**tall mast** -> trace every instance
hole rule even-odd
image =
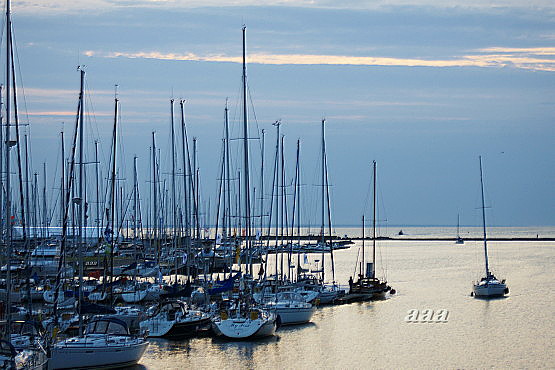
[[[134,186],[133,195],[133,238],[135,241],[135,247],[136,249],[137,231],[137,222],[138,215],[137,217],[138,203],[138,188],[137,165],[137,156],[135,155],[133,159],[133,182]]]
[[[280,148],[279,143],[281,122],[277,120],[274,124],[276,127],[277,132],[276,141],[276,147],[274,167],[274,176],[276,203],[276,212],[275,235],[275,275],[277,280],[278,272],[278,248],[279,234],[278,230],[279,224],[279,212],[280,208],[279,197],[279,180],[280,176],[279,165],[279,152]],[[273,201],[274,195],[272,195],[272,203]],[[273,185],[272,185],[274,190],[274,183]]]
[[[360,277],[362,277],[364,272],[365,264],[365,217],[363,213],[362,218],[362,260],[360,265],[359,266],[359,273]]]
[[[263,225],[264,207],[264,171],[265,149],[265,129],[260,130],[262,134],[261,155],[261,165],[260,194],[260,233],[262,234]]]
[[[230,146],[229,144],[230,140],[229,136],[228,103],[226,98],[225,113],[225,156],[226,178],[227,191],[228,192],[224,191],[224,200],[226,205],[224,208],[225,217],[227,217],[225,234],[226,238],[230,236],[231,222],[231,182],[230,159]]]
[[[175,253],[177,249],[176,227],[177,225],[177,212],[176,189],[176,185],[175,178],[176,174],[175,153],[175,141],[174,118],[174,99],[171,99],[171,161],[172,169],[171,174],[172,208],[172,235],[171,239],[173,248]],[[177,284],[177,262],[175,262],[175,279]],[[174,260],[177,261],[177,256],[174,255]]]
[[[193,202],[195,233],[194,231],[195,238],[200,239],[200,231],[199,210],[198,197],[199,191],[198,187],[197,158],[196,159],[197,150],[196,146],[197,138],[193,136],[193,168],[192,166],[193,171],[191,175],[192,176],[192,184]]]
[[[324,268],[325,248],[324,250],[325,242],[325,119],[322,119],[321,124],[321,143],[322,147],[321,158],[322,159],[321,166],[322,166],[321,173],[321,181],[322,186],[321,199],[321,245],[322,249],[321,262],[321,277],[322,283],[324,280]]]
[[[64,221],[65,199],[65,153],[64,136],[64,132],[62,129],[61,134],[61,168],[60,175],[61,173],[60,184],[60,189],[61,193],[60,200],[60,225],[62,226]]]
[[[156,153],[155,132],[152,132],[152,167],[153,204],[153,211],[152,213],[153,217],[152,221],[154,230],[153,231],[153,240],[157,258],[157,262],[159,257],[158,244],[158,213],[157,206],[158,208],[157,201],[157,187],[156,164]]]
[[[1,129],[5,123],[3,121],[4,117],[2,112],[4,104],[3,101],[2,90],[4,89],[4,85],[0,83],[0,181],[3,173],[4,162],[4,158],[5,152],[2,151],[3,147],[2,148],[2,143],[7,146],[6,141],[5,143],[3,138],[4,134]],[[4,228],[8,226],[8,222],[4,220],[0,216],[0,240],[4,235]],[[4,194],[5,188],[4,191],[0,189],[0,215],[4,215]]]
[[[189,209],[189,197],[187,175],[187,170],[188,166],[187,165],[189,157],[188,148],[188,144],[185,124],[184,107],[185,100],[181,99],[180,102],[181,122],[182,144],[183,175],[184,206],[185,224],[185,238],[187,253],[186,268],[186,272],[188,279],[190,272],[191,248],[190,232]]]
[[[461,238],[460,237],[459,231],[460,229],[460,216],[461,215],[457,214],[457,239]]]
[[[243,38],[243,73],[242,77],[243,85],[243,140],[244,162],[244,204],[246,236],[247,260],[248,265],[247,272],[252,272],[252,267],[251,244],[250,238],[251,234],[250,195],[249,172],[248,132],[247,101],[247,88],[246,81],[247,83],[246,66],[246,26],[243,26],[242,30]]]
[[[376,162],[374,159],[373,164],[373,234],[372,238],[373,250],[373,260],[371,276],[373,279],[375,276],[376,252],[376,198]]]
[[[488,260],[487,244],[486,223],[485,208],[484,187],[483,183],[482,164],[482,159],[479,155],[480,171],[481,193],[482,207],[483,229],[484,250],[485,260],[486,278],[490,276]]]
[[[43,217],[42,223],[43,225],[43,230],[44,232],[43,237],[46,238],[49,236],[48,233],[48,215],[49,213],[47,207],[47,201],[46,197],[47,191],[46,192],[47,184],[47,167],[46,162],[43,162],[43,192],[42,196],[43,202],[42,201]]]
[[[84,179],[84,126],[84,101],[83,97],[84,91],[84,85],[85,71],[80,68],[81,87],[80,96],[82,97],[81,108],[79,114],[79,159],[78,157],[79,169],[78,198],[77,202],[78,208],[78,245],[79,267],[79,302],[78,306],[79,322],[79,336],[83,336],[83,319],[82,314],[83,292],[82,290],[83,286],[83,261],[82,257],[83,249],[83,227],[84,205],[84,195],[83,191]]]
[[[119,100],[117,96],[117,89],[118,85],[115,85],[114,108],[114,113],[112,145],[111,181],[110,186],[111,186],[110,213],[110,226],[112,233],[111,247],[109,256],[110,260],[110,280],[113,281],[113,251],[115,247],[118,234],[117,227],[115,224],[116,181],[117,141],[117,129],[118,107]],[[112,304],[114,300],[113,295],[113,288],[110,284],[110,301]]]
[[[96,199],[96,208],[95,206],[96,214],[96,220],[95,218],[97,233],[97,241],[101,240],[100,239],[100,215],[99,211],[100,207],[100,199],[99,195],[100,191],[99,176],[99,172],[98,149],[98,142],[96,139],[94,143],[95,147],[95,177]]]

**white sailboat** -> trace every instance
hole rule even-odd
[[[263,307],[273,312],[277,315],[277,319],[280,324],[283,325],[304,324],[310,321],[315,310],[315,308],[312,304],[305,301],[302,295],[298,293],[290,291],[284,291],[276,294],[274,299],[266,302]]]
[[[487,242],[486,226],[485,209],[484,190],[482,170],[482,162],[481,157],[479,157],[480,167],[481,195],[482,203],[483,236],[484,247],[485,267],[486,276],[474,284],[472,295],[476,297],[490,297],[503,296],[509,293],[509,290],[505,283],[505,280],[498,280],[489,269]]]
[[[217,336],[222,336],[231,339],[245,339],[265,337],[274,335],[277,328],[277,316],[272,312],[254,307],[250,307],[238,301],[233,303],[228,309],[223,311],[216,317],[212,320],[212,329]]]
[[[145,338],[132,336],[124,322],[113,318],[101,318],[90,323],[84,335],[70,338],[54,344],[51,350],[51,357],[48,364],[48,369],[94,368],[130,366],[136,364],[141,358],[149,343]]]

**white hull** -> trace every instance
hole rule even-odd
[[[499,282],[491,282],[486,283],[482,282],[474,285],[473,290],[474,296],[479,297],[487,297],[504,296],[508,291],[506,284]]]
[[[147,295],[147,291],[145,290],[140,290],[136,291],[130,292],[125,292],[121,294],[121,297],[125,303],[136,303],[140,302],[145,299]]]
[[[212,323],[213,329],[217,335],[224,336],[231,339],[241,339],[265,337],[274,335],[276,328],[276,321],[275,316],[272,315],[268,318],[259,318],[252,320],[249,318],[237,318],[235,319],[231,318],[223,320],[219,319],[216,320]]]
[[[66,307],[67,306],[73,306],[75,303],[75,297],[71,296],[66,298],[63,291],[59,289],[57,298],[58,300],[58,306]],[[55,297],[55,291],[53,290],[48,290],[43,293],[43,298],[46,303],[54,303]]]
[[[52,350],[52,356],[47,364],[49,369],[89,368],[112,367],[119,367],[132,365],[137,363],[142,356],[148,345],[148,342],[141,339],[135,339],[124,336],[120,336],[96,334],[92,334],[79,338],[71,338],[56,344]]]
[[[315,309],[314,307],[306,308],[290,308],[283,307],[275,309],[275,312],[281,321],[281,324],[284,325],[303,324],[310,321]]]

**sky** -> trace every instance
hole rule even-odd
[[[73,128],[79,88],[78,64],[86,70],[87,152],[91,162],[94,139],[100,141],[102,171],[108,167],[116,83],[120,109],[119,177],[130,187],[133,156],[137,155],[143,202],[148,203],[150,152],[153,131],[160,151],[160,171],[165,179],[170,171],[170,99],[186,99],[185,110],[190,139],[196,137],[203,204],[216,205],[226,99],[229,106],[232,139],[241,138],[241,61],[242,25],[246,26],[252,186],[260,189],[261,129],[265,130],[266,193],[270,187],[276,136],[274,121],[281,120],[288,182],[294,177],[296,142],[300,140],[304,224],[319,225],[321,119],[326,119],[326,147],[334,225],[359,225],[363,213],[370,218],[371,161],[377,160],[379,220],[394,225],[455,225],[459,213],[462,225],[480,225],[480,180],[478,156],[483,156],[488,223],[497,226],[555,226],[555,5],[550,1],[341,1],[230,1],[146,1],[91,0],[87,1],[12,1],[21,114],[27,124],[23,129],[31,142],[32,169],[42,177],[43,162],[47,164],[50,209],[56,201],[61,129],[69,139]],[[233,140],[234,169],[241,169],[239,141]]]

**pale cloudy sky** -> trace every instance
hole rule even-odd
[[[68,138],[77,102],[78,79],[76,65],[86,64],[88,101],[91,114],[87,130],[90,141],[101,139],[105,159],[108,154],[114,84],[119,84],[123,152],[121,170],[130,180],[131,158],[136,154],[140,159],[143,193],[147,201],[150,132],[156,131],[165,175],[168,171],[169,98],[185,98],[190,135],[197,137],[204,198],[215,204],[225,100],[229,98],[233,135],[240,135],[241,26],[246,23],[252,137],[260,137],[259,129],[266,129],[267,174],[270,178],[275,138],[272,122],[281,118],[290,178],[293,170],[296,140],[301,138],[306,222],[317,225],[319,121],[326,116],[329,166],[335,223],[357,224],[366,208],[371,160],[378,160],[382,212],[389,223],[423,225],[454,224],[460,212],[462,224],[478,224],[479,197],[478,156],[483,154],[492,224],[505,225],[555,225],[555,5],[548,1],[349,1],[345,2],[319,1],[13,1],[13,18],[21,79],[26,92],[23,109],[28,116],[34,167],[38,172],[46,159],[50,174],[54,177],[62,122]],[[253,162],[260,162],[260,141],[251,140]],[[252,182],[258,187],[258,169],[254,167]]]

